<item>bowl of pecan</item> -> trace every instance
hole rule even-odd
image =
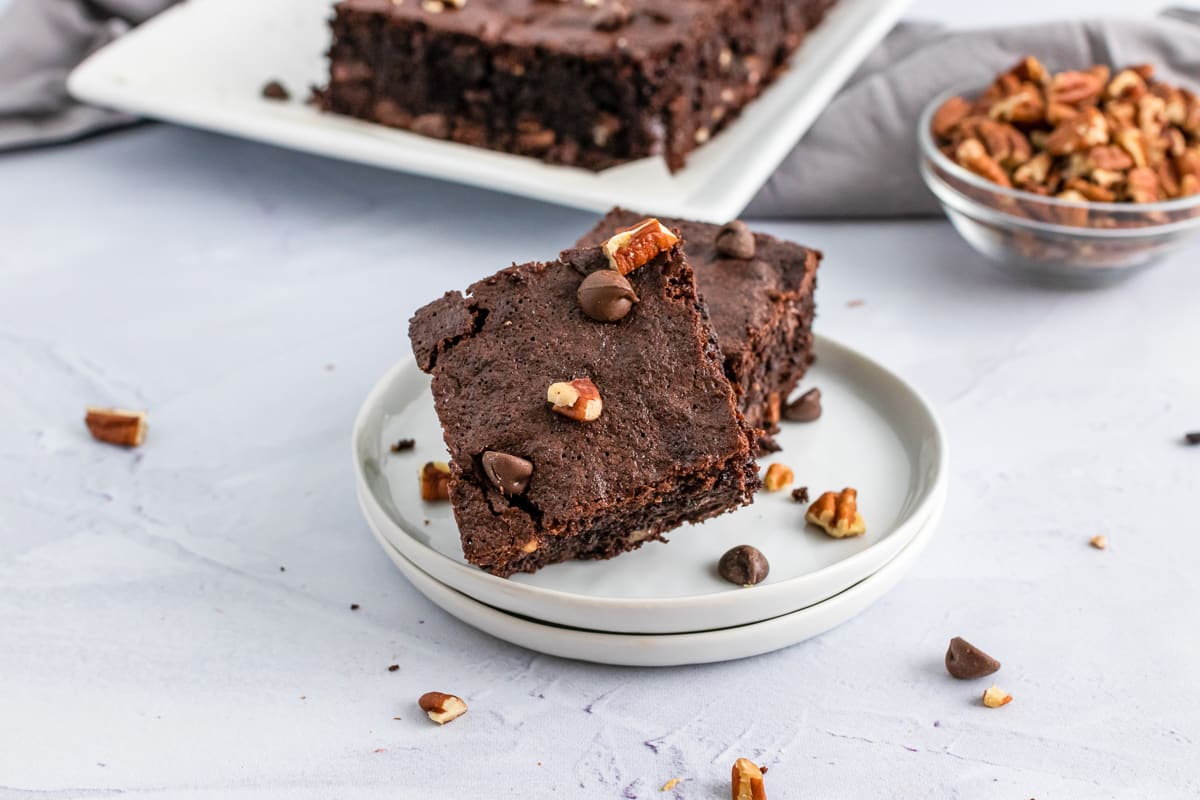
[[[921,173],[955,227],[974,248],[1008,270],[1057,282],[1097,284],[1128,276],[1162,259],[1200,226],[1200,99],[1191,91],[1155,79],[1148,65],[1115,70],[1105,66],[1051,74],[1036,58],[1027,57],[985,87],[949,91],[928,104],[920,123]]]

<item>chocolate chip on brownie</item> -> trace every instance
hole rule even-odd
[[[723,257],[745,260],[755,258],[756,246],[754,235],[745,223],[740,220],[736,220],[728,223],[720,229],[716,236],[715,245],[717,252]]]
[[[531,462],[523,458],[506,453],[494,451],[485,451],[480,459],[486,476],[502,493],[512,496],[523,494],[526,490],[534,468]]]
[[[584,314],[594,320],[602,322],[616,322],[628,315],[637,300],[637,296],[628,279],[615,270],[604,269],[593,272],[586,276],[580,285],[577,294],[579,305]]]

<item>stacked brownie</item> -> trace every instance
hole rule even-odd
[[[681,232],[687,256],[723,351],[725,371],[733,386],[741,410],[749,424],[768,433],[775,433],[783,404],[812,362],[812,325],[815,312],[814,293],[821,252],[763,234],[750,232],[741,222],[722,226],[665,217],[663,223]],[[615,208],[578,242],[578,246],[595,245],[621,229],[637,222],[643,215]]]
[[[737,411],[733,389],[724,374],[720,350],[697,294],[694,275],[673,235],[665,234],[659,244],[635,242],[615,252],[613,263],[627,265],[650,257],[623,277],[600,247],[577,250],[556,261],[513,266],[471,286],[465,297],[454,291],[418,311],[409,326],[418,365],[433,376],[432,389],[451,458],[450,493],[467,560],[502,577],[571,558],[607,558],[632,549],[685,522],[695,522],[747,503],[758,484],[752,430]],[[618,281],[617,293],[596,298],[580,289],[589,274],[603,270],[598,278]]]
[[[316,94],[322,108],[430,136],[597,170],[638,158],[662,155],[672,172],[682,167],[688,154],[721,130],[775,78],[806,33],[822,19],[834,0],[342,0],[335,6],[328,86]]]
[[[811,360],[812,295],[818,253],[751,232],[736,224],[722,228],[678,219],[665,223],[617,209],[556,261],[513,266],[470,286],[465,295],[453,291],[417,311],[410,323],[410,336],[419,367],[431,375],[435,404],[450,454],[449,492],[467,560],[494,574],[505,576],[573,558],[608,558],[641,545],[686,522],[696,522],[746,504],[758,488],[755,439],[778,418],[779,404]]]

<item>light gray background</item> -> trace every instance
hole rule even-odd
[[[458,624],[409,587],[373,543],[353,501],[348,438],[354,411],[377,377],[407,352],[406,319],[418,304],[510,261],[546,256],[592,222],[589,214],[158,125],[54,150],[0,156],[0,720],[0,797],[539,797],[725,797],[729,764],[741,754],[767,764],[771,798],[1168,798],[1200,794],[1195,677],[1200,452],[1177,443],[1184,430],[1200,428],[1198,245],[1128,285],[1096,292],[1045,291],[994,276],[944,222],[768,225],[769,230],[825,249],[818,328],[897,369],[930,395],[946,423],[954,457],[950,502],[938,536],[907,580],[862,616],[817,640],[746,662],[659,671],[598,667],[531,654]],[[1123,4],[1017,2],[992,6],[921,1],[913,12],[965,25],[1126,10]],[[987,682],[955,683],[940,666],[946,641],[956,633],[979,643],[1005,663],[996,680],[1017,698],[997,711],[976,700]],[[133,453],[93,444],[80,422],[88,402],[150,408],[152,427],[146,447]],[[466,696],[472,711],[446,729],[433,727],[414,706],[416,696],[435,687]],[[1110,537],[1107,553],[1086,546],[1096,532]],[[672,776],[685,779],[672,795],[657,791]]]

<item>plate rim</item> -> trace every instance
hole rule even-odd
[[[723,592],[662,598],[629,598],[587,595],[508,581],[458,561],[417,540],[389,515],[374,493],[365,471],[365,460],[359,446],[369,417],[381,404],[381,399],[403,372],[416,368],[411,355],[387,370],[368,393],[355,419],[351,434],[351,454],[359,503],[364,515],[398,530],[404,546],[388,539],[404,556],[441,582],[472,597],[483,594],[480,599],[495,603],[497,598],[525,597],[528,604],[552,610],[566,606],[595,614],[628,612],[701,613],[714,606],[725,606],[736,593]],[[868,363],[902,386],[926,417],[937,458],[933,459],[933,477],[924,495],[886,538],[867,548],[805,575],[754,588],[755,596],[746,595],[745,606],[771,601],[784,606],[787,596],[796,592],[795,582],[819,583],[838,571],[871,574],[881,566],[854,568],[864,562],[877,562],[880,553],[895,548],[882,561],[887,564],[920,533],[921,527],[947,501],[949,477],[949,453],[944,429],[930,401],[915,387],[892,370],[856,350],[821,334],[814,335],[814,350],[840,350],[842,355]],[[462,579],[453,581],[446,573]],[[472,592],[470,586],[483,587]],[[410,555],[410,547],[419,555]]]
[[[527,618],[491,606],[441,582],[424,571],[390,543],[371,521],[367,524],[373,536],[410,585],[435,606],[460,623],[512,645],[556,657],[626,667],[666,667],[740,660],[777,651],[822,635],[861,614],[890,591],[910,571],[938,530],[944,509],[939,507],[917,534],[893,559],[875,572],[829,598],[775,617],[720,629],[672,633],[633,633],[581,629]],[[485,619],[469,620],[431,596],[430,592],[447,594],[453,602],[469,609],[464,613]],[[790,637],[786,630],[813,619],[814,630],[778,643],[773,637]],[[734,648],[699,658],[687,654],[691,649],[714,648],[732,643]],[[563,647],[534,647],[529,640],[535,637],[549,637],[562,643]],[[517,632],[516,636],[502,635],[488,621]],[[580,655],[579,648],[592,648],[600,657]],[[853,609],[843,615],[847,605]]]
[[[337,117],[337,121],[359,123],[345,128],[315,124],[310,116],[290,118],[223,103],[198,104],[127,79],[112,67],[123,59],[142,55],[137,48],[169,29],[176,19],[189,19],[203,0],[173,6],[94,53],[70,72],[67,82],[69,94],[87,102],[177,124],[333,158],[602,213],[614,205],[636,205],[628,188],[595,184],[565,185],[562,171],[579,169],[449,142],[423,140],[428,146],[413,157],[395,156],[413,134],[350,118]],[[672,177],[663,164],[654,181],[679,181],[676,191],[665,192],[655,204],[657,213],[722,222],[739,214],[876,45],[899,20],[913,0],[845,0],[829,12],[836,15],[843,4],[849,7],[828,44],[821,40],[822,58],[806,80],[790,87],[783,97],[771,94],[787,80],[774,82],[755,102],[764,111],[752,116],[747,132],[755,135],[689,175],[688,166]],[[508,158],[470,158],[472,151]],[[808,37],[813,39],[829,27],[827,20]],[[744,152],[751,142],[757,142],[750,157]],[[730,129],[752,115],[743,113]],[[522,170],[523,164],[547,170]],[[583,170],[581,176],[603,175]],[[457,168],[465,159],[470,167]]]

